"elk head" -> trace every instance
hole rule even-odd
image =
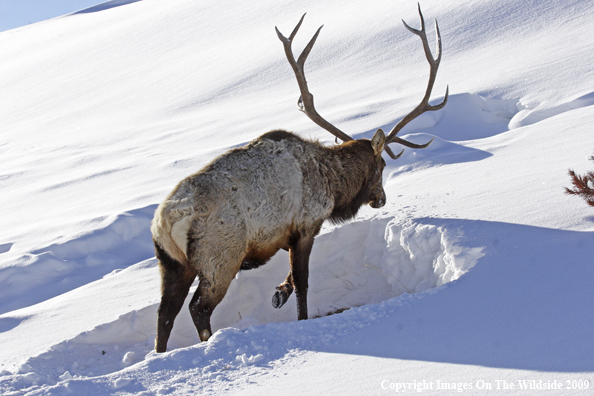
[[[432,143],[433,139],[424,144],[416,144],[396,136],[405,125],[426,111],[435,111],[444,107],[447,103],[449,88],[447,88],[443,101],[436,105],[430,105],[429,100],[441,59],[442,49],[441,38],[437,22],[435,21],[436,38],[438,50],[437,58],[434,58],[429,47],[425,29],[425,23],[419,4],[418,9],[422,27],[418,30],[411,27],[403,20],[404,26],[411,32],[421,38],[425,55],[430,66],[429,80],[425,94],[419,105],[397,123],[387,135],[379,128],[371,141],[375,151],[377,147],[383,147],[379,151],[377,165],[380,187],[381,185],[381,176],[385,163],[381,157],[381,152],[385,151],[391,159],[398,159],[404,151],[404,149],[396,156],[388,145],[392,143],[398,143],[410,148],[420,149],[428,147]],[[315,123],[335,136],[336,142],[339,138],[345,143],[354,139],[319,115],[314,106],[314,99],[308,88],[304,72],[304,64],[323,26],[318,29],[297,60],[296,61],[290,46],[304,19],[304,14],[288,38],[282,35],[279,30],[275,28],[278,36],[283,44],[286,56],[295,74],[301,94],[298,101],[298,108],[303,112]],[[385,202],[385,194],[377,188],[372,192],[370,206],[375,207],[381,207]]]

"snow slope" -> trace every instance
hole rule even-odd
[[[118,0],[52,20],[0,33],[0,219],[0,393],[9,395],[112,394],[292,394],[485,393],[534,394],[556,394],[589,394],[594,386],[593,296],[594,212],[580,200],[563,194],[568,167],[582,173],[593,166],[587,159],[594,150],[594,70],[593,3],[588,1],[472,0],[427,0],[421,4],[431,34],[437,16],[445,50],[434,93],[436,100],[450,87],[450,101],[442,111],[423,115],[400,132],[413,142],[436,138],[427,150],[407,150],[398,161],[389,160],[383,177],[389,202],[381,209],[363,208],[355,221],[339,226],[326,225],[316,240],[311,260],[309,305],[311,320],[297,322],[294,297],[279,311],[270,306],[271,295],[288,271],[288,256],[281,251],[266,266],[239,274],[213,316],[213,328],[218,330],[207,343],[199,343],[186,308],[178,315],[167,354],[152,353],[159,293],[159,279],[149,229],[153,211],[176,183],[231,147],[238,147],[272,128],[284,128],[333,144],[331,137],[294,109],[298,91],[273,26],[288,34],[305,10],[308,14],[294,45],[297,52],[321,24],[325,26],[307,62],[308,81],[320,113],[354,137],[370,137],[377,127],[389,128],[418,102],[426,86],[427,68],[418,38],[407,32],[397,19],[419,26],[415,2],[311,1],[278,2]]]

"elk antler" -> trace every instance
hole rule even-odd
[[[430,65],[430,76],[426,92],[420,104],[401,120],[390,132],[386,138],[385,151],[391,158],[396,159],[402,155],[403,151],[396,156],[388,146],[389,143],[398,143],[411,148],[424,148],[430,145],[434,139],[425,144],[418,144],[412,143],[396,136],[403,127],[415,118],[427,111],[435,111],[444,107],[448,98],[448,87],[443,102],[434,106],[428,104],[441,58],[441,39],[437,23],[435,21],[438,47],[438,56],[434,59],[430,50],[425,31],[424,19],[419,5],[419,12],[421,20],[421,30],[413,29],[403,21],[406,28],[421,38],[427,59]],[[318,29],[297,60],[296,61],[291,48],[292,42],[300,27],[306,14],[304,14],[288,38],[282,35],[276,26],[275,28],[278,36],[283,44],[286,56],[296,76],[301,95],[298,101],[298,107],[303,112],[315,123],[343,141],[349,141],[353,139],[320,116],[315,109],[313,95],[309,92],[304,71],[304,64],[323,26]]]
[[[422,41],[425,54],[430,66],[430,73],[428,85],[424,96],[419,105],[397,123],[389,133],[386,138],[386,151],[393,159],[397,159],[402,153],[402,152],[396,157],[387,145],[390,143],[396,142],[408,147],[418,149],[425,148],[431,144],[434,138],[427,143],[423,144],[415,144],[407,141],[396,136],[403,127],[418,116],[427,111],[435,111],[441,109],[446,105],[449,93],[449,87],[446,88],[445,96],[442,102],[437,105],[430,105],[429,101],[431,93],[436,77],[438,68],[441,60],[442,50],[441,38],[437,22],[435,20],[436,38],[438,49],[438,53],[437,58],[433,58],[428,42],[425,30],[425,24],[419,3],[418,8],[421,21],[421,29],[419,30],[410,27],[404,20],[402,21],[406,28],[414,34],[419,36]]]
[[[312,48],[322,27],[318,29],[299,57],[296,62],[291,47],[292,41],[303,21],[305,14],[304,14],[294,29],[289,38],[284,37],[280,32],[277,27],[275,27],[278,37],[282,41],[287,58],[295,73],[299,87],[301,95],[298,101],[298,108],[302,111],[315,123],[343,141],[349,141],[353,139],[320,116],[315,109],[313,95],[309,92],[304,71],[304,63]]]

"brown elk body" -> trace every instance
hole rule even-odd
[[[385,203],[381,174],[382,164],[383,136],[379,134],[376,144],[368,140],[355,140],[341,146],[325,147],[318,143],[302,139],[288,132],[274,131],[261,136],[245,147],[235,149],[216,159],[199,172],[182,181],[157,211],[152,228],[162,275],[162,300],[159,314],[157,350],[163,351],[168,333],[195,277],[199,277],[199,286],[190,304],[192,316],[203,341],[211,334],[210,315],[225,295],[231,281],[240,269],[251,269],[262,265],[282,247],[290,251],[291,271],[283,290],[288,296],[294,286],[298,303],[299,319],[307,319],[307,271],[309,255],[315,236],[326,219],[344,220],[352,217],[363,204],[370,203],[378,208]]]
[[[303,72],[303,64],[319,32],[312,39],[296,62],[289,47],[302,19],[288,39],[277,32],[297,77],[301,92],[300,107],[314,121],[345,142],[341,145],[327,146],[281,130],[266,133],[244,147],[231,150],[217,158],[197,173],[181,181],[156,211],[151,227],[162,280],[161,290],[162,296],[158,312],[155,350],[164,353],[176,317],[197,275],[200,281],[190,304],[190,312],[201,340],[206,341],[212,334],[210,318],[215,307],[220,303],[237,272],[258,267],[264,264],[280,249],[289,250],[290,270],[286,279],[273,294],[272,305],[279,309],[295,290],[297,302],[298,319],[306,319],[309,257],[315,237],[326,219],[337,222],[351,219],[365,203],[377,209],[385,204],[386,198],[382,185],[382,174],[385,164],[382,154],[384,150],[393,158],[397,158],[388,148],[388,143],[397,142],[417,149],[429,145],[416,145],[395,136],[405,123],[400,123],[386,136],[380,128],[371,139],[354,140],[320,117],[313,106],[313,96],[309,93]],[[430,86],[423,101],[415,110],[418,114],[443,107],[447,98],[438,106],[428,106],[428,99],[439,62],[427,56],[431,65]],[[422,27],[420,31],[408,28],[420,36],[428,54],[422,16]]]

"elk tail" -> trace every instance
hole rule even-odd
[[[186,202],[182,201],[177,201],[169,200],[162,203],[157,209],[151,225],[151,231],[153,235],[153,241],[173,259],[183,264],[187,264],[187,251],[188,235],[192,222],[194,211],[193,207]]]

